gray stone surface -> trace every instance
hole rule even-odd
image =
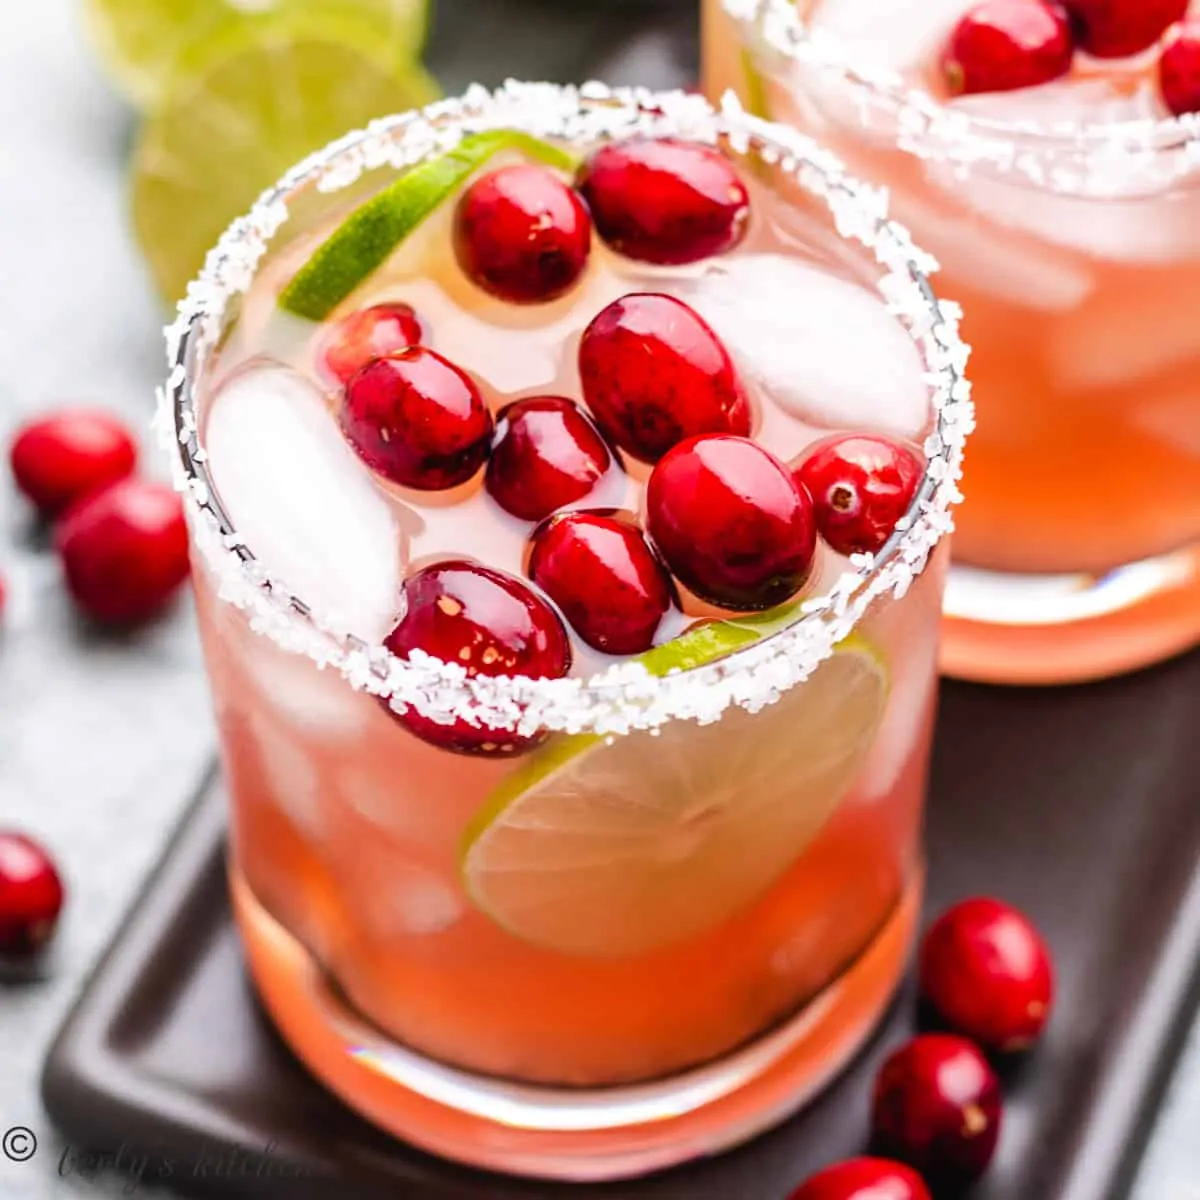
[[[7,1200],[128,1196],[124,1180],[60,1174],[63,1151],[39,1105],[36,1085],[44,1048],[90,966],[151,865],[212,749],[213,736],[190,611],[186,605],[157,626],[125,639],[102,638],[73,620],[41,538],[4,480],[0,485],[0,566],[11,582],[12,597],[0,644],[0,823],[24,826],[56,849],[70,884],[72,897],[54,959],[43,982],[0,987],[0,1133],[15,1125],[31,1128],[41,1143],[35,1158],[21,1165],[0,1158],[0,1199]],[[134,125],[93,68],[72,0],[8,1],[0,41],[0,442],[25,414],[68,399],[110,405],[144,428],[160,366],[159,313],[143,274],[125,222],[124,164]],[[561,5],[476,1],[455,6],[462,19],[439,30],[434,52],[448,86],[457,87],[474,75],[494,81],[499,60],[508,72],[569,77],[589,70],[618,83],[651,76],[685,80],[694,49],[652,25],[628,46],[620,20],[598,2],[591,17],[573,0]],[[1200,1200],[1200,1047],[1197,1043],[1183,1062],[1139,1185],[1136,1200]]]

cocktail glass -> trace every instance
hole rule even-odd
[[[739,1142],[798,1108],[843,1065],[868,1034],[896,987],[913,935],[923,880],[920,828],[936,693],[936,645],[949,520],[970,413],[955,306],[936,302],[910,239],[832,157],[799,134],[687,95],[513,84],[375,123],[302,163],[224,235],[169,331],[170,379],[161,396],[162,425],[189,513],[200,624],[218,718],[231,817],[230,882],[249,969],[266,1009],[301,1061],[347,1103],[393,1134],[447,1157],[502,1171],[581,1180],[633,1175]],[[493,404],[517,394],[577,389],[576,342],[598,305],[651,280],[659,290],[722,286],[757,252],[759,296],[741,296],[774,322],[760,348],[778,362],[780,333],[806,345],[823,396],[846,380],[917,400],[915,430],[927,464],[911,505],[879,551],[841,556],[822,546],[809,588],[774,612],[695,615],[689,602],[649,656],[597,659],[576,643],[575,675],[541,679],[482,675],[426,655],[393,656],[382,644],[405,576],[435,558],[474,556],[519,575],[529,526],[500,515],[476,480],[435,498],[381,485],[345,445],[311,361],[329,330],[280,316],[277,298],[332,230],[381,186],[492,130],[517,130],[574,153],[625,139],[670,137],[720,148],[749,187],[755,213],[734,256],[680,269],[637,265],[596,246],[587,278],[556,305],[512,309],[471,289],[442,249],[447,215],[434,213],[346,303],[411,300],[435,346],[467,363]],[[759,360],[740,342],[734,356],[762,406],[757,437],[801,451],[822,431],[777,407]],[[648,467],[614,454],[627,509],[638,509]],[[447,750],[438,729],[474,730],[469,752]],[[786,305],[770,294],[771,270],[786,271]]]
[[[818,136],[861,176],[888,188],[892,214],[940,261],[943,292],[962,303],[979,410],[946,594],[943,665],[950,674],[996,682],[1063,683],[1118,673],[1175,654],[1200,640],[1200,334],[1188,299],[1200,283],[1200,181],[1195,120],[1161,118],[1148,58],[1039,88],[941,101],[923,81],[967,3],[874,5],[868,0],[801,0],[705,0],[705,81],[710,96],[732,88],[748,107]],[[846,36],[822,28],[831,18],[873,49],[869,56],[851,53]],[[881,47],[910,65],[904,70],[881,66],[873,51]]]

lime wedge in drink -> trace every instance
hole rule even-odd
[[[515,130],[494,130],[467,136],[457,146],[438,157],[421,162],[352,213],[294,277],[280,298],[280,305],[288,311],[311,320],[322,320],[387,259],[397,245],[498,151],[513,150],[569,172],[576,164],[572,156],[551,144]]]
[[[169,302],[178,299],[203,263],[206,254],[230,221],[247,210],[260,193],[295,163],[329,141],[380,116],[424,104],[436,96],[436,85],[414,64],[399,69],[375,52],[367,30],[352,21],[307,18],[258,24],[235,35],[217,34],[218,46],[187,51],[183,61],[203,64],[177,75],[160,109],[145,123],[135,154],[132,189],[134,227],[160,292]]]
[[[84,0],[85,17],[98,53],[109,75],[127,96],[141,107],[153,109],[163,100],[180,55],[215,36],[262,15],[323,13],[334,17],[350,17],[370,23],[380,48],[386,49],[396,63],[412,62],[420,52],[426,29],[428,0]]]
[[[877,650],[854,634],[805,681],[756,714],[730,707],[715,725],[673,720],[659,730],[604,739],[589,735],[563,736],[550,741],[501,785],[476,817],[465,835],[460,867],[465,890],[479,909],[512,934],[532,944],[563,953],[594,956],[636,955],[671,945],[712,928],[748,906],[793,865],[830,817],[864,764],[883,716],[888,692],[888,669]],[[716,659],[759,637],[743,625],[722,623],[701,628],[650,652],[647,666],[655,675]]]

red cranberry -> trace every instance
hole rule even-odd
[[[767,610],[787,600],[804,585],[815,554],[816,531],[811,500],[783,464],[759,444],[745,438],[713,435],[687,440],[668,453],[655,468],[646,487],[647,530],[674,574],[697,596],[733,611]]]
[[[788,1200],[931,1200],[930,1194],[920,1176],[903,1164],[883,1159],[864,1157],[835,1164],[821,1171],[810,1178],[791,1194]]]
[[[1021,913],[995,899],[974,898],[954,906],[939,918],[925,936],[920,955],[920,982],[923,995],[953,1029],[992,1050],[1010,1052],[1027,1048],[1038,1038],[1048,1018],[1052,1000],[1053,980],[1050,956],[1038,932]]]
[[[502,572],[463,560],[450,560],[427,567],[411,576],[404,584],[405,615],[384,642],[389,651],[402,658],[417,649],[444,661],[461,665],[469,676],[523,676],[533,678],[559,678],[568,672],[572,658],[568,635],[551,606],[521,581]],[[531,746],[541,739],[508,731],[475,726],[461,719],[449,724],[440,723],[412,709],[400,714],[389,709],[400,723],[427,742],[454,751],[479,754],[512,753]]]
[[[422,328],[413,308],[406,303],[382,303],[349,314],[323,332],[317,352],[318,367],[328,382],[346,386],[357,372],[373,360],[421,344]]]
[[[1169,37],[1161,55],[1159,65],[1161,91],[1167,108],[1175,115],[1200,112],[1200,20],[1193,20],[1179,26]]]
[[[0,831],[0,955],[21,956],[35,953],[49,941],[55,931],[64,900],[63,884],[52,860],[40,845],[26,836],[10,831]]]
[[[517,303],[544,302],[562,295],[574,285],[584,269],[590,252],[591,222],[586,209],[573,189],[544,167],[521,163],[501,168],[477,179],[462,195],[455,212],[454,247],[460,267],[479,287],[503,300]]]
[[[413,347],[368,364],[354,376],[346,391],[340,415],[342,430],[365,464],[394,483],[419,490],[442,490],[461,484],[475,475],[488,456],[493,428],[492,417],[476,384],[466,373],[429,348]]]
[[[978,1047],[961,1037],[926,1033],[911,1040],[886,1059],[875,1081],[871,1127],[879,1150],[912,1166],[934,1185],[962,1185],[982,1176],[994,1155],[1000,1128],[1002,1109],[1000,1082]]]
[[[1073,35],[1067,14],[1055,3],[1039,0],[985,0],[965,14],[953,31],[943,57],[943,70],[952,93],[1002,92],[1045,84],[1069,73],[1074,53]]]
[[[826,437],[810,447],[794,470],[795,477],[811,496],[818,530],[827,543],[839,554],[874,553],[881,549],[912,502],[923,475],[923,462],[913,450],[885,436],[851,434]]]
[[[1171,25],[1185,17],[1190,0],[1062,0],[1077,29],[1079,44],[1088,53],[1101,58],[1118,58],[1137,54],[1155,44]]]
[[[732,163],[714,147],[670,139],[636,138],[602,147],[593,153],[579,171],[578,186],[590,208],[598,233],[611,246],[626,257],[657,264],[684,264],[723,253],[736,245],[745,233],[749,212],[749,194]]]
[[[603,439],[585,413],[570,400],[555,396],[541,396],[518,400],[499,412],[497,430],[485,478],[487,490],[500,506],[514,516],[527,521],[539,521],[588,494],[611,465],[611,455]]]
[[[54,413],[27,425],[19,431],[11,449],[11,465],[16,484],[44,515],[57,515],[77,501],[131,474],[137,462],[137,445],[124,424],[114,416],[98,410],[74,409]]]
[[[181,501],[169,487],[155,481],[133,478],[122,481],[74,506],[66,515],[56,531],[56,544],[69,590],[79,607],[87,614],[104,622],[125,624],[145,620],[161,611],[188,576],[188,537]]]
[[[534,533],[529,565],[530,577],[549,595],[584,642],[596,649],[612,655],[639,654],[651,648],[662,617],[671,609],[674,599],[671,581],[635,523],[620,515],[591,512],[576,512],[553,517]]]
[[[683,439],[706,433],[750,434],[751,410],[727,350],[709,326],[687,304],[667,295],[636,293],[624,297],[607,306],[589,324],[579,346],[579,365],[584,399],[603,432],[634,457],[654,463]]]

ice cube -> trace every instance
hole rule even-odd
[[[1005,92],[976,93],[959,97],[949,102],[949,109],[975,117],[1003,123],[1029,122],[1041,129],[1054,126],[1071,127],[1160,119],[1166,113],[1150,79],[1139,80],[1135,86],[1123,86],[1104,76],[1072,76],[1065,79],[1034,87]]]
[[[259,361],[235,373],[216,394],[206,421],[205,438],[209,466],[220,498],[241,537],[268,571],[330,624],[369,641],[380,641],[391,627],[400,597],[402,538],[388,504],[343,437],[319,390],[293,370]]]
[[[812,27],[837,38],[851,60],[878,69],[904,72],[926,64],[936,56],[961,17],[977,4],[979,0],[889,0],[885,3],[865,3],[861,0],[818,0],[811,17]]]
[[[413,863],[397,863],[397,869],[392,873],[380,897],[381,902],[375,914],[387,933],[426,936],[443,932],[456,923],[466,912],[465,904],[451,884],[429,869]]]
[[[888,312],[882,299],[868,289],[791,258],[767,254],[745,254],[715,263],[704,278],[672,289],[706,319],[726,345],[743,375],[793,418],[821,428],[874,430],[914,439],[922,435],[932,412],[922,357],[900,322]]]
[[[317,764],[303,748],[299,740],[255,710],[247,718],[247,725],[264,782],[269,793],[268,801],[278,807],[301,834],[314,839],[321,837],[324,827],[321,780]]]

